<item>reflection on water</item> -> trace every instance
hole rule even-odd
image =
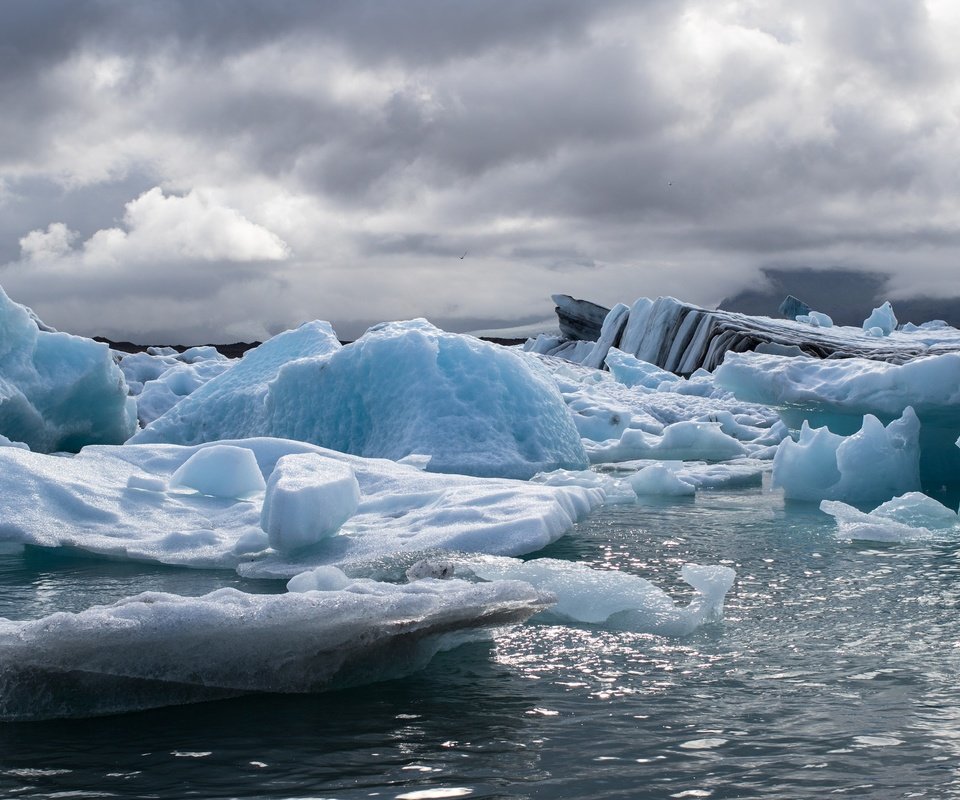
[[[317,696],[259,696],[102,719],[0,725],[0,795],[15,797],[81,796],[423,798],[441,797],[640,798],[822,797],[831,794],[875,798],[960,796],[960,704],[956,690],[960,650],[958,544],[947,542],[886,548],[837,542],[831,519],[810,506],[784,506],[778,495],[754,491],[701,494],[693,503],[655,503],[603,510],[540,555],[584,560],[600,568],[626,570],[650,579],[686,603],[691,590],[677,575],[684,562],[730,564],[739,576],[727,600],[726,621],[681,639],[535,622],[506,632],[492,644],[472,644],[438,656],[426,671],[405,680]],[[64,559],[30,551],[0,555],[0,616],[26,618],[153,589],[198,594],[227,584],[262,591],[282,591],[282,584],[242,582],[230,574]]]

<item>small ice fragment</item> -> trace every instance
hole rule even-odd
[[[338,591],[349,585],[351,581],[342,570],[333,566],[321,566],[312,570],[301,573],[290,579],[287,584],[288,591],[300,593],[310,591]]]
[[[271,546],[278,551],[287,552],[314,545],[324,538],[334,535],[347,520],[356,513],[360,500],[360,487],[353,470],[350,466],[313,453],[303,453],[280,458],[268,481],[261,518],[261,527],[268,534]]]
[[[245,498],[264,490],[265,483],[253,453],[249,449],[232,445],[214,445],[200,449],[194,453],[171,477],[169,485],[171,489],[178,488],[194,489],[201,494],[224,498],[239,499]]]

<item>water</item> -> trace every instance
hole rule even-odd
[[[684,561],[731,564],[739,573],[723,622],[681,639],[534,623],[514,629],[492,643],[472,644],[436,657],[427,670],[402,680],[314,697],[264,695],[99,719],[0,725],[0,795],[7,797],[314,798],[810,798],[830,795],[879,798],[960,796],[960,636],[958,543],[882,547],[836,541],[832,520],[811,506],[785,506],[779,495],[752,490],[735,493],[702,493],[695,499],[601,510],[542,554],[641,574],[685,601],[691,591],[676,575]],[[252,591],[279,591],[283,585],[242,581],[230,574],[114,564],[29,551],[0,556],[0,616],[27,618],[110,600],[149,588],[197,594],[228,584]]]

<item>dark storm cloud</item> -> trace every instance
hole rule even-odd
[[[956,118],[959,20],[948,4],[910,0],[791,3],[500,1],[483,2],[263,2],[259,0],[148,3],[23,1],[0,8],[0,78],[5,104],[0,120],[0,264],[0,284],[12,274],[25,302],[39,305],[45,294],[66,309],[71,291],[101,319],[107,306],[94,301],[112,286],[125,305],[137,304],[137,289],[172,308],[177,299],[227,303],[268,329],[312,313],[357,321],[391,314],[486,319],[540,315],[531,305],[559,290],[610,304],[642,293],[694,293],[689,299],[708,304],[757,279],[771,262],[888,272],[899,295],[959,282],[953,266],[960,252],[960,131]],[[156,185],[171,199],[202,189],[211,221],[188,237],[191,246],[272,235],[284,256],[262,260],[214,247],[215,256],[191,262],[161,204],[149,211],[140,236],[124,222],[125,206]],[[44,242],[52,222],[76,233],[75,249],[43,268],[20,259],[20,239],[35,230]],[[168,265],[158,258],[167,228],[178,256]],[[101,245],[120,236],[100,259],[83,255],[86,241]],[[237,283],[229,298],[216,283],[227,274]],[[49,269],[61,277],[55,290],[48,286]]]

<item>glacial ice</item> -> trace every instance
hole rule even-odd
[[[583,563],[541,558],[524,562],[517,559],[488,557],[464,560],[463,566],[479,577],[488,580],[519,580],[556,596],[558,602],[544,612],[543,616],[563,621],[605,625],[612,628],[674,636],[688,635],[701,625],[722,620],[724,599],[735,578],[735,571],[729,567],[686,564],[681,571],[682,578],[696,590],[688,606],[678,606],[666,592],[641,577],[616,570],[597,570]]]
[[[325,357],[342,347],[328,322],[314,321],[277,335],[245,354],[236,364],[193,391],[131,438],[132,443],[172,443],[188,445],[224,439],[235,439],[267,435],[267,422],[264,411],[269,385],[288,362],[308,356]]]
[[[234,361],[223,356],[211,347],[195,347],[182,352],[163,353],[153,352],[158,348],[149,348],[148,352],[127,353],[114,353],[120,360],[120,368],[126,379],[129,391],[137,400],[137,415],[141,425],[146,425],[165,413],[184,398],[234,365]]]
[[[835,518],[838,526],[838,535],[843,539],[888,542],[908,542],[927,539],[960,532],[960,517],[948,508],[930,497],[917,492],[909,492],[886,502],[867,513],[843,502],[826,500],[820,503],[821,510]]]
[[[222,438],[273,436],[310,442],[347,453],[398,460],[411,454],[430,455],[428,470],[481,476],[527,478],[544,469],[585,467],[587,460],[574,423],[549,375],[531,358],[464,335],[444,333],[424,320],[377,325],[355,342],[342,348],[332,345],[332,330],[317,354],[291,353],[270,341],[246,355],[237,366],[206,384],[134,437],[133,442],[167,442],[187,444]],[[283,359],[273,359],[261,370],[258,352],[272,345]]]
[[[874,329],[879,329],[882,336],[889,336],[892,332],[896,330],[898,322],[890,302],[886,300],[881,306],[874,309],[868,318],[864,321],[862,326],[863,330],[870,332]]]
[[[402,676],[422,667],[438,650],[469,637],[489,636],[491,629],[521,622],[550,604],[552,596],[519,582],[468,583],[460,580],[424,580],[401,586],[356,579],[335,589],[296,591],[278,595],[257,595],[226,588],[198,597],[149,592],[77,613],[58,612],[37,620],[18,622],[0,619],[0,720],[29,720],[109,714],[257,692],[310,692]]]
[[[360,485],[353,470],[349,465],[336,462],[315,453],[302,453],[284,456],[277,461],[267,485],[261,516],[261,526],[268,535],[270,546],[280,552],[291,552],[314,545],[337,532],[345,522],[357,512],[361,497]]]
[[[24,443],[37,452],[75,451],[90,443],[122,443],[136,430],[136,402],[128,397],[126,384],[106,345],[89,339],[40,329],[26,308],[10,300],[0,287],[0,434],[9,440]]]
[[[284,578],[323,564],[345,565],[376,559],[394,553],[437,549],[516,555],[535,551],[554,541],[605,499],[602,490],[574,486],[549,486],[519,481],[427,473],[414,466],[353,456],[290,440],[261,438],[188,447],[173,445],[93,446],[72,457],[42,455],[10,447],[0,448],[0,493],[5,509],[0,521],[0,541],[48,547],[69,547],[104,557],[196,567],[236,569],[246,576]],[[360,505],[336,536],[326,537],[313,547],[291,554],[270,548],[269,534],[261,528],[263,499],[259,494],[241,500],[196,493],[164,490],[172,475],[193,457],[207,449],[227,446],[250,450],[262,475],[269,479],[282,457],[304,453],[329,463],[330,471],[346,466],[353,470],[360,487]]]
[[[849,435],[860,429],[863,415],[872,414],[886,424],[900,417],[906,407],[911,406],[920,420],[920,474],[925,490],[939,490],[941,486],[960,488],[960,451],[951,444],[960,433],[960,352],[919,358],[900,365],[858,358],[832,360],[799,359],[753,353],[730,353],[715,373],[717,384],[743,400],[777,408],[782,418],[791,428],[798,429],[805,420],[812,427],[827,426],[834,434]]]
[[[855,504],[878,502],[919,488],[919,421],[909,405],[901,417],[885,427],[875,416],[865,415],[859,432],[846,437],[830,432],[826,427],[813,429],[804,421],[798,440],[786,439],[780,444],[773,462],[772,484],[782,487],[786,498],[805,501],[838,500]]]

